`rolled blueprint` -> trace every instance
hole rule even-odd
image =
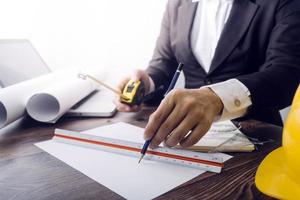
[[[0,90],[0,128],[1,128],[14,121],[22,117],[26,112],[25,106],[28,99],[35,93],[39,91],[44,87],[51,85],[54,81],[61,78],[65,73],[59,71],[48,74],[16,84]]]
[[[83,79],[77,74],[63,80],[59,80],[54,84],[41,90],[40,92],[33,95],[28,101],[26,107],[27,113],[34,119],[41,122],[54,123],[64,114],[72,107],[81,100],[93,92],[97,88],[98,84],[90,79]]]

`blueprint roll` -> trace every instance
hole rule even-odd
[[[65,73],[62,71],[59,71],[51,73],[32,79],[1,89],[0,90],[0,128],[5,126],[12,122],[13,122],[22,117],[27,113],[25,108],[27,100],[35,93],[39,91],[44,87],[61,78]]]
[[[66,77],[64,80],[60,80],[45,88],[38,93],[34,94],[28,101],[26,107],[27,113],[34,119],[41,122],[54,123],[73,106],[87,96],[97,89],[98,84],[90,79],[85,79],[80,77],[77,73],[70,77]],[[97,74],[93,76],[100,77]]]

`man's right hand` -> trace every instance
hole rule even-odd
[[[116,89],[122,93],[125,87],[129,80],[138,81],[140,80],[141,81],[145,84],[145,91],[146,95],[149,91],[150,87],[150,78],[146,71],[142,70],[135,70],[132,74],[131,76],[127,76],[122,79],[119,83]],[[135,112],[139,111],[142,107],[142,105],[136,106],[138,105],[133,106],[130,106],[121,102],[121,99],[119,95],[117,95],[114,101],[115,104],[118,110],[122,112]]]

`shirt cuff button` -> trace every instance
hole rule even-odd
[[[237,99],[235,99],[234,102],[235,106],[240,107],[241,105],[241,101]]]

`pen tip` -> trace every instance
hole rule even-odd
[[[138,164],[141,162],[144,156],[143,154],[142,154],[138,162]]]

